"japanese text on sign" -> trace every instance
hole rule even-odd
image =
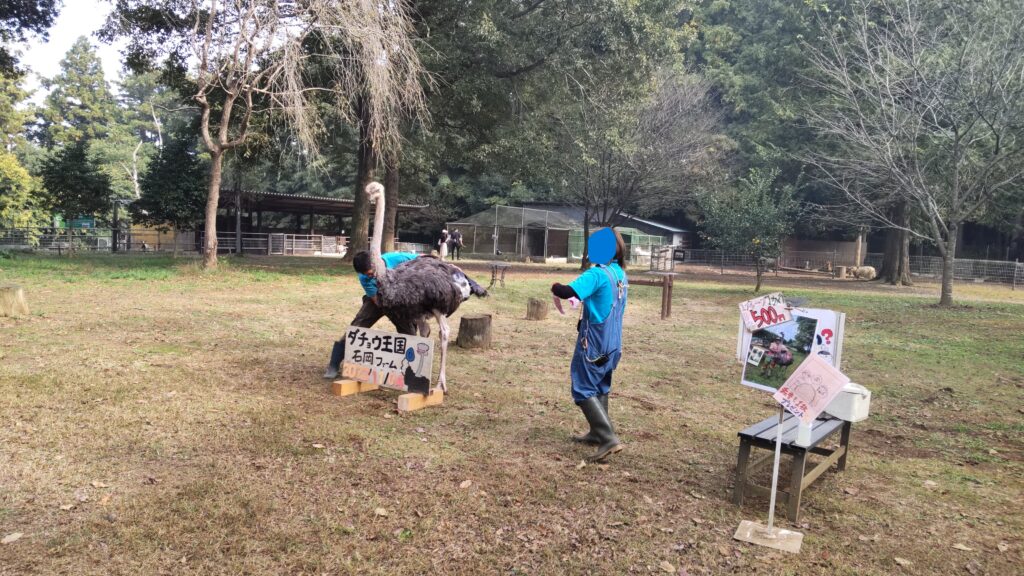
[[[807,358],[776,392],[773,396],[785,409],[807,423],[813,422],[850,380],[825,359],[818,355],[812,355]]]
[[[790,321],[792,316],[782,294],[777,292],[739,303],[741,317],[747,329],[751,331],[781,323]]]
[[[342,376],[348,378],[402,391],[428,391],[433,361],[433,342],[429,339],[416,336],[403,335],[350,326],[345,336],[345,352],[342,368]]]

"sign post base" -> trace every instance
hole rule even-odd
[[[800,552],[803,537],[803,533],[775,527],[770,528],[761,524],[745,520],[741,523],[733,537],[737,540],[747,542],[796,554]]]
[[[419,410],[429,406],[434,406],[442,404],[444,399],[444,392],[439,388],[433,388],[428,395],[417,393],[411,393],[403,394],[398,397],[398,403],[397,407],[399,412],[409,412]]]

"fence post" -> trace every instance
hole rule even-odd
[[[724,254],[725,256],[724,250],[720,250],[720,271],[721,275],[724,275]]]

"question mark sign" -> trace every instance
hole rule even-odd
[[[830,329],[824,329],[822,332],[822,336],[824,336],[826,343],[826,345],[831,345],[831,339],[833,335],[833,331]]]

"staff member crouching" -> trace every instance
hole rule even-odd
[[[572,398],[582,411],[591,427],[586,435],[573,437],[573,440],[598,446],[590,461],[599,461],[623,448],[615,433],[607,408],[613,373],[621,357],[623,316],[628,296],[628,282],[625,272],[625,244],[619,232],[610,228],[602,228],[591,235],[588,241],[589,260],[596,264],[567,285],[555,283],[550,291],[557,297],[563,299],[574,297],[582,301],[582,315],[578,327],[578,336],[570,368]]]
[[[364,290],[361,307],[350,325],[363,328],[370,328],[386,314],[378,307],[376,297],[378,290],[376,275],[369,252],[361,251],[354,256],[353,266],[358,276],[359,281]],[[345,340],[344,336],[334,344],[327,369],[322,377],[329,379],[334,379],[338,377],[341,363],[344,357],[345,345]],[[382,258],[387,269],[392,269],[403,263],[417,258],[418,254],[406,252],[383,253]],[[416,333],[415,326],[409,324],[395,327],[400,334],[412,335]]]

